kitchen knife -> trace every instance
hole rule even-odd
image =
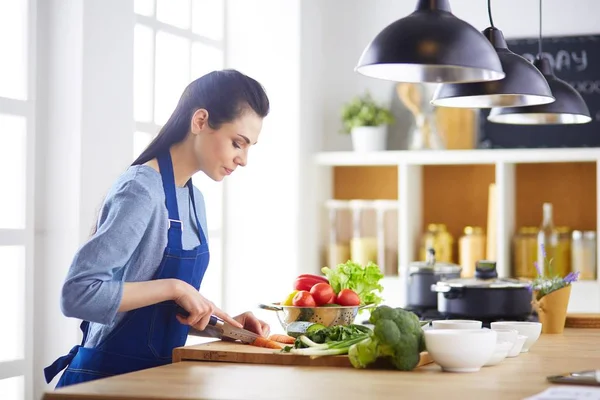
[[[217,317],[212,315],[209,320],[209,325],[215,327],[221,332],[223,337],[226,337],[235,340],[240,340],[241,342],[250,344],[254,342],[260,335],[245,329],[236,327],[230,324],[225,322]],[[179,305],[177,308],[177,313],[182,315],[185,317],[189,316],[189,313],[181,307]]]

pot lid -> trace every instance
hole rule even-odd
[[[527,288],[531,285],[529,281],[510,278],[476,279],[478,278],[461,278],[459,279],[453,279],[444,281],[440,281],[436,283],[440,288],[444,287],[467,288],[476,288],[499,289],[503,289],[512,288],[516,289]]]
[[[436,262],[435,255],[435,251],[431,248],[427,250],[427,261],[417,261],[409,263],[409,273],[415,273],[417,272],[422,273],[434,273],[441,274],[460,273],[461,267],[458,265],[450,263]]]

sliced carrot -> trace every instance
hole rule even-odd
[[[255,339],[255,341],[251,344],[258,347],[261,347],[275,349],[279,349],[279,350],[283,348],[283,344],[273,341],[263,337],[259,337]]]
[[[282,334],[271,334],[268,339],[277,342],[287,344],[294,344],[296,339],[290,336]]]

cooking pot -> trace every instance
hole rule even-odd
[[[437,293],[438,299],[438,311],[450,317],[492,320],[499,319],[525,319],[531,315],[532,311],[531,301],[530,282],[522,280],[503,278],[498,278],[495,261],[478,261],[476,265],[475,279],[456,279],[438,282],[431,287],[432,291]]]
[[[409,308],[418,309],[435,310],[438,306],[438,297],[436,293],[431,290],[431,287],[439,281],[450,279],[460,278],[461,267],[455,264],[447,263],[437,263],[435,257],[435,251],[432,249],[428,249],[426,261],[415,262],[409,263],[409,273],[407,285],[407,302]]]

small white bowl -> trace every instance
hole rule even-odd
[[[510,342],[512,346],[513,345],[517,342],[518,331],[514,329],[506,329],[497,327],[493,329],[497,332],[497,338],[498,342]]]
[[[517,338],[515,343],[511,349],[509,351],[507,357],[511,358],[513,357],[517,357],[521,352],[523,345],[527,339],[527,336],[523,335],[517,335]]]
[[[518,331],[520,335],[528,336],[522,348],[521,352],[524,353],[529,351],[529,350],[538,339],[541,333],[542,325],[540,322],[514,321],[498,321],[496,322],[492,322],[490,325],[492,329],[498,328],[507,329],[514,329]]]
[[[433,360],[442,367],[442,370],[449,372],[475,372],[480,370],[483,365],[490,360],[496,348],[497,336],[495,331],[487,329],[434,329],[424,331],[426,347]]]
[[[507,357],[508,353],[512,348],[514,344],[508,341],[500,341],[498,340],[493,354],[488,361],[484,365],[484,367],[496,365],[503,361]]]
[[[482,321],[472,320],[460,320],[436,320],[432,321],[432,325],[433,329],[481,329],[482,325]]]

